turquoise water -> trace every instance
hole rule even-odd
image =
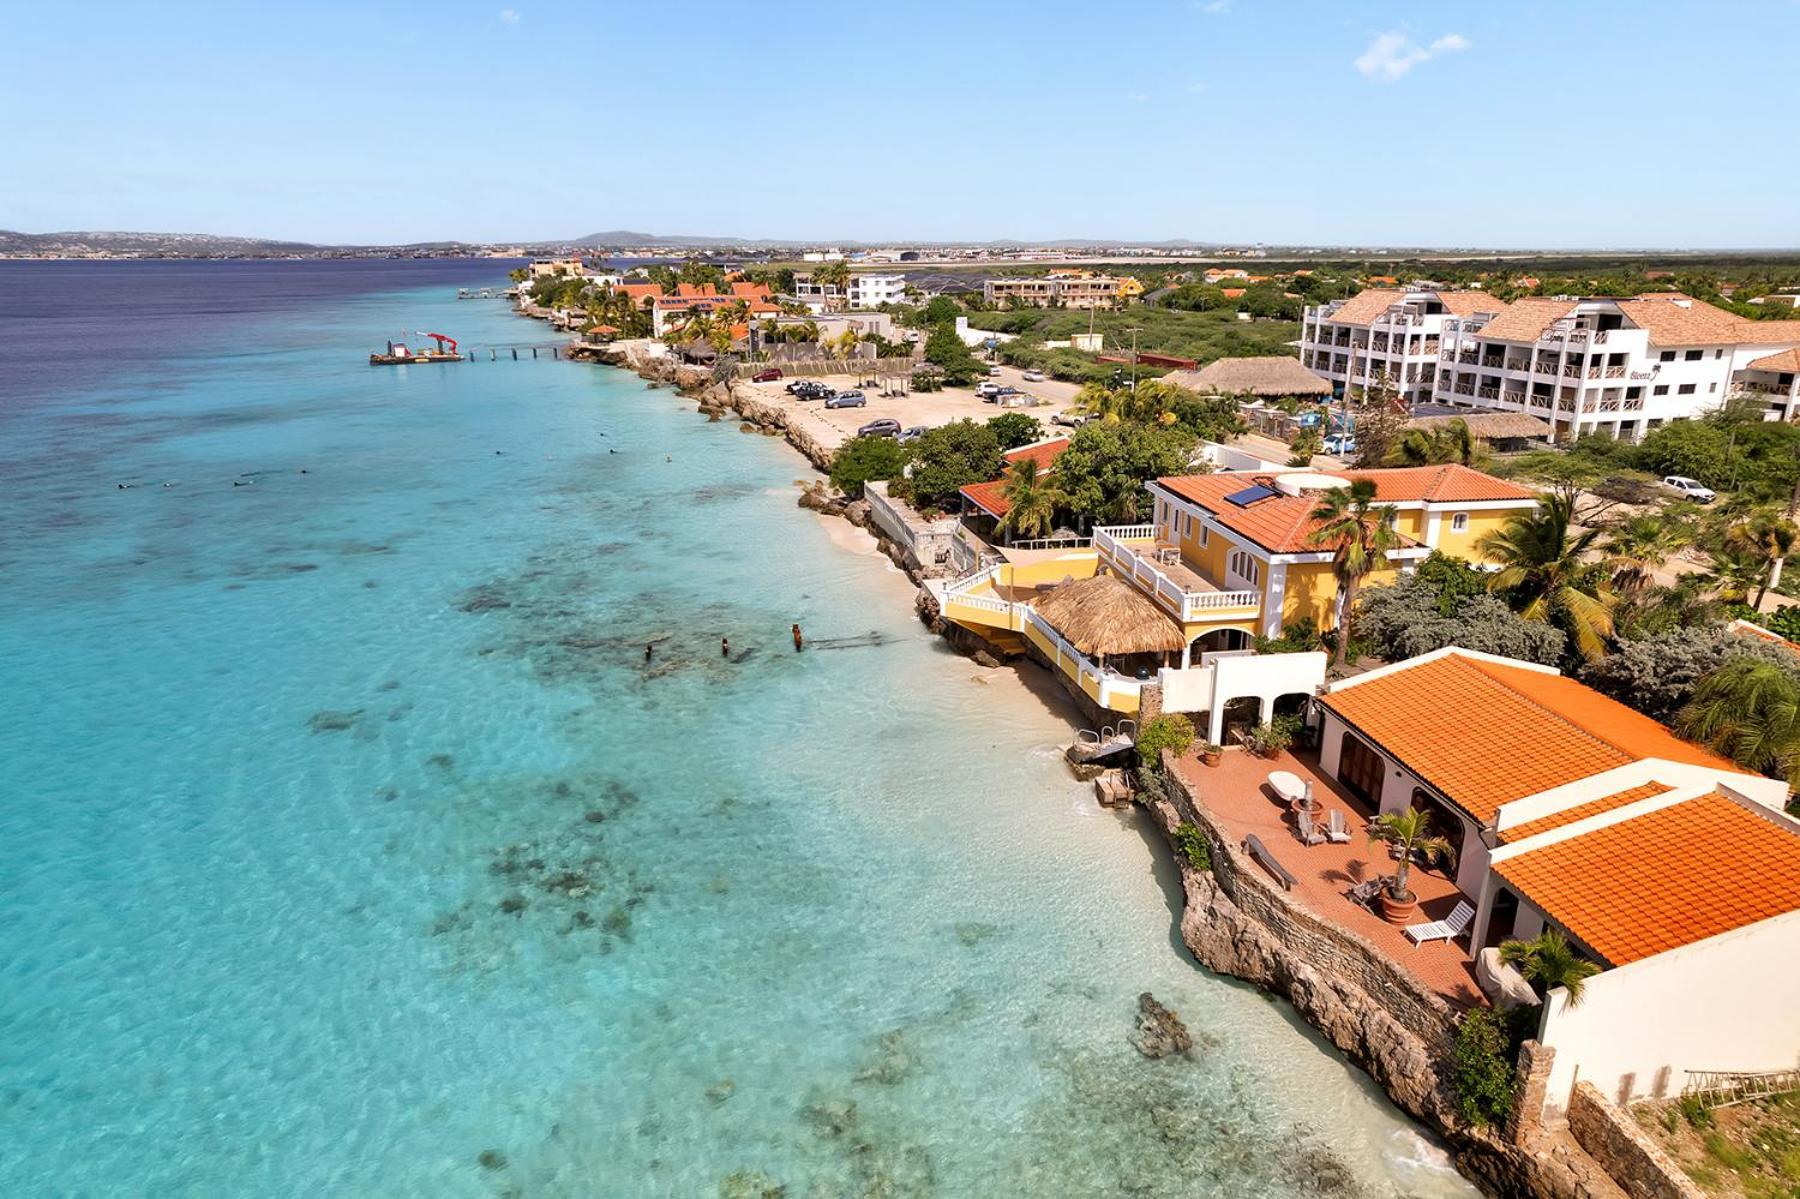
[[[154,345],[66,382],[42,365],[15,373],[0,416],[5,478],[0,554],[0,1094],[0,1192],[8,1195],[581,1196],[797,1196],[1470,1194],[1437,1152],[1277,1004],[1198,970],[1176,945],[1167,855],[1128,818],[1102,813],[1056,762],[1070,725],[1050,693],[951,656],[912,619],[909,587],[881,556],[793,504],[801,461],[779,442],[741,434],[625,373],[546,360],[373,371],[361,359],[387,335],[429,327],[485,344],[547,340],[497,303],[455,302],[454,287],[502,281],[503,265],[423,280],[375,264],[304,302],[180,307]],[[1181,1011],[1204,1044],[1194,1061],[1146,1062],[1125,1040],[1144,989]],[[166,278],[123,274],[119,302],[165,293]],[[15,315],[46,284],[0,273]],[[794,620],[819,644],[797,656],[786,638]],[[221,285],[284,290],[272,277]]]

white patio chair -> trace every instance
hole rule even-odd
[[[1407,926],[1404,931],[1407,937],[1414,941],[1416,947],[1428,941],[1441,940],[1452,941],[1467,930],[1476,913],[1472,905],[1464,901],[1459,903],[1446,920]]]
[[[1327,815],[1326,838],[1333,843],[1346,843],[1350,841],[1352,836],[1345,817],[1342,811],[1337,809],[1331,809]]]

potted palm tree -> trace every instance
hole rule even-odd
[[[1500,945],[1500,960],[1519,971],[1542,997],[1559,985],[1567,991],[1569,1007],[1579,1004],[1584,981],[1600,972],[1600,966],[1579,956],[1560,932],[1553,928],[1548,928],[1530,941],[1508,940]]]
[[[1404,924],[1417,916],[1418,899],[1409,887],[1410,871],[1415,853],[1431,855],[1448,855],[1451,847],[1446,839],[1431,832],[1431,815],[1426,811],[1410,808],[1403,811],[1381,814],[1371,820],[1368,826],[1369,842],[1385,842],[1398,850],[1398,863],[1395,873],[1378,893],[1384,918],[1391,923]]]

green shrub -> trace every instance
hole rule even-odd
[[[1140,730],[1137,739],[1137,750],[1142,761],[1153,767],[1160,767],[1163,750],[1169,750],[1178,755],[1187,751],[1194,742],[1196,733],[1191,722],[1185,715],[1164,713],[1147,722]]]
[[[1469,1011],[1458,1026],[1451,1067],[1452,1084],[1460,1113],[1471,1125],[1490,1126],[1502,1123],[1511,1110],[1514,1099],[1517,1046],[1505,1015],[1491,1009],[1480,1008]]]
[[[1697,1095],[1683,1095],[1679,1101],[1679,1109],[1682,1116],[1692,1128],[1700,1129],[1712,1127],[1714,1122],[1712,1114]]]
[[[892,480],[900,475],[908,458],[906,449],[889,437],[864,436],[854,438],[842,444],[833,455],[830,476],[833,485],[846,495],[861,497],[866,482]]]
[[[1191,823],[1184,822],[1175,830],[1174,839],[1176,850],[1181,857],[1191,868],[1202,871],[1211,871],[1211,855],[1210,844],[1205,835],[1199,827]]]

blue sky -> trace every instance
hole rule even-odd
[[[1159,238],[1353,245],[1770,247],[1800,245],[1800,163],[1780,59],[1756,49],[1800,42],[1800,2],[1761,0],[1463,4],[1162,0],[919,3],[507,3],[10,5],[0,42],[0,228],[200,231],[327,241],[555,239],[609,229],[814,239]]]

